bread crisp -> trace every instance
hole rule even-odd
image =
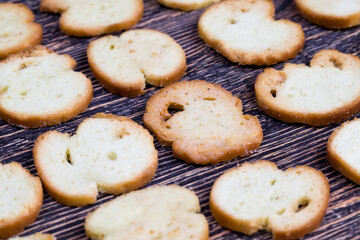
[[[0,3],[0,60],[11,54],[24,49],[41,43],[42,37],[42,28],[40,24],[34,23],[35,18],[33,13],[27,6],[23,4],[5,3]]]
[[[40,5],[40,9],[45,12],[60,13],[62,14],[60,18],[60,29],[66,34],[80,37],[89,36],[95,36],[131,28],[134,25],[142,19],[143,9],[143,0],[41,0]]]
[[[14,237],[7,240],[56,240],[56,239],[53,235],[49,234],[36,233],[34,234],[22,237]]]
[[[156,0],[160,3],[167,7],[181,10],[185,11],[189,11],[201,9],[206,7],[216,2],[218,2],[221,0]]]
[[[39,136],[35,142],[33,151],[35,166],[47,192],[56,200],[66,205],[75,206],[81,206],[94,203],[99,191],[111,194],[118,194],[128,192],[140,188],[150,181],[154,175],[157,168],[157,152],[154,146],[152,137],[147,130],[128,118],[110,114],[98,113],[94,117],[84,120],[79,126],[75,135],[63,134],[56,131],[49,131]]]
[[[316,24],[327,28],[336,29],[340,29],[349,28],[360,24],[360,0],[299,0],[295,0],[296,5],[298,9],[301,14],[310,21]]]
[[[323,126],[333,123],[337,123],[351,116],[360,110],[360,59],[353,55],[341,53],[335,50],[322,50],[316,53],[310,63],[310,67],[300,64],[294,64],[286,63],[283,70],[267,69],[261,74],[258,77],[255,84],[256,99],[259,106],[269,115],[283,121],[293,123],[302,123],[314,126]]]
[[[359,138],[360,130],[360,119],[354,119],[354,120],[343,123],[340,128],[336,129],[331,135],[328,141],[327,146],[327,158],[333,168],[340,172],[343,175],[357,184],[360,185],[360,142]]]
[[[0,62],[0,117],[4,120],[12,124],[22,127],[31,128],[48,126],[53,125],[69,120],[84,111],[85,111],[91,100],[93,91],[91,82],[84,74],[73,71],[77,62],[68,55],[59,55],[54,52],[47,49],[43,46],[36,46],[12,55]]]
[[[144,93],[144,89],[147,83],[158,87],[162,87],[178,80],[184,75],[186,68],[186,60],[184,50],[168,35],[155,30],[145,29],[139,30],[131,30],[124,33],[119,37],[112,36],[108,36],[92,41],[89,45],[87,52],[89,65],[97,80],[109,91],[118,95],[133,97]]]
[[[148,100],[144,117],[144,124],[157,138],[161,143],[172,147],[174,156],[189,163],[204,164],[213,164],[224,161],[227,161],[239,156],[246,156],[257,150],[263,138],[262,128],[257,118],[250,115],[243,115],[242,110],[242,104],[240,99],[234,96],[219,85],[200,80],[184,81],[171,84],[162,89],[155,94]],[[168,112],[175,109],[181,111],[172,115]]]
[[[199,201],[195,193],[183,187],[175,185],[151,187],[142,190],[138,190],[121,196],[113,200],[102,205],[97,209],[87,215],[85,222],[85,229],[88,236],[92,239],[126,239],[139,240],[144,239],[149,240],[162,239],[183,240],[187,239],[200,240],[205,240],[209,238],[209,229],[205,216],[199,213],[200,209]]]
[[[226,0],[215,4],[208,8],[201,16],[199,20],[198,27],[199,34],[202,39],[213,48],[232,62],[236,62],[242,65],[271,65],[295,57],[303,47],[305,40],[304,33],[300,25],[288,20],[274,20],[273,16],[275,11],[272,0]]]
[[[226,172],[216,180],[210,194],[210,209],[217,222],[222,226],[230,229],[250,235],[260,230],[272,231],[273,239],[296,239],[300,238],[314,230],[319,226],[325,214],[327,208],[329,197],[329,186],[328,181],[322,173],[310,167],[304,166],[299,166],[282,171],[277,168],[276,164],[269,161],[258,161],[254,163],[244,163],[237,167]]]
[[[35,221],[40,211],[43,200],[43,192],[40,179],[31,175],[29,171],[25,169],[17,162],[13,162],[8,164],[0,164],[0,238],[7,238],[21,232],[27,226]]]

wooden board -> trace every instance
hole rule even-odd
[[[258,116],[264,132],[264,140],[257,152],[246,158],[237,158],[231,161],[211,166],[200,166],[187,164],[173,157],[171,149],[162,146],[155,140],[156,147],[159,152],[159,165],[155,178],[146,186],[172,184],[177,184],[194,190],[200,199],[203,214],[205,214],[209,223],[211,239],[271,239],[271,234],[264,231],[248,236],[230,231],[221,227],[216,223],[209,210],[209,193],[214,181],[226,170],[236,166],[245,161],[254,161],[261,159],[273,161],[282,169],[300,165],[307,165],[322,171],[329,179],[331,190],[329,207],[321,226],[315,231],[304,238],[307,239],[360,239],[360,188],[332,169],[326,159],[326,145],[328,137],[338,125],[316,128],[303,125],[282,123],[264,114],[256,103],[254,95],[254,83],[257,76],[265,68],[257,67],[243,67],[230,62],[210,48],[199,37],[197,31],[197,21],[203,10],[186,13],[163,7],[154,0],[144,0],[144,18],[134,27],[155,29],[169,34],[184,48],[187,56],[188,69],[183,80],[201,79],[220,84],[242,100],[244,113]],[[88,42],[97,38],[77,38],[64,35],[59,29],[58,15],[39,12],[39,0],[11,1],[12,2],[23,2],[36,13],[36,21],[42,24],[44,31],[43,44],[61,54],[70,54],[78,63],[77,71],[81,71],[91,79],[94,87],[94,98],[86,112],[67,122],[51,127],[36,129],[24,129],[12,126],[0,119],[0,161],[5,164],[14,161],[19,162],[33,174],[36,174],[32,156],[33,143],[39,135],[49,130],[73,133],[80,122],[98,112],[103,112],[126,116],[141,124],[146,102],[158,89],[148,86],[146,94],[136,98],[126,98],[113,95],[103,89],[94,78],[87,63],[86,52]],[[301,24],[306,34],[306,43],[304,49],[290,62],[308,64],[314,54],[321,49],[331,48],[360,56],[359,27],[339,31],[325,29],[312,24],[299,15],[292,0],[275,0],[276,12],[276,19],[285,18]],[[87,239],[83,226],[85,215],[100,204],[110,200],[114,196],[102,194],[94,205],[77,208],[64,206],[56,202],[45,192],[43,206],[37,221],[26,228],[22,236],[39,231],[53,234],[59,239]],[[284,63],[273,66],[278,69],[282,68]]]

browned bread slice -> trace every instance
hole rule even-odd
[[[209,238],[209,229],[205,216],[200,213],[200,209],[199,200],[195,193],[183,187],[175,185],[161,186],[151,187],[125,194],[113,200],[102,205],[97,209],[87,215],[85,222],[85,229],[88,236],[92,239],[120,239],[143,240],[154,240],[158,239],[179,240],[191,239],[196,240],[205,240]]]
[[[56,240],[56,239],[53,235],[49,234],[36,233],[34,234],[22,237],[14,237],[7,240]]]
[[[40,9],[45,12],[61,13],[60,22],[60,28],[65,34],[82,37],[85,36],[95,36],[103,34],[122,30],[130,28],[142,19],[143,9],[143,0],[41,0],[40,5]]]
[[[155,86],[162,87],[178,80],[184,75],[186,68],[186,60],[184,50],[168,35],[155,30],[145,29],[131,30],[124,33],[119,37],[108,36],[92,41],[89,45],[87,52],[89,65],[97,80],[109,91],[118,95],[134,97],[144,93],[144,89],[147,83]]]
[[[239,156],[247,156],[258,149],[263,138],[262,128],[257,118],[250,115],[243,115],[241,100],[230,93],[219,85],[200,80],[184,81],[171,84],[160,90],[149,99],[144,116],[144,124],[150,131],[154,133],[158,140],[165,145],[172,146],[174,156],[189,163],[206,164],[213,164],[224,161],[230,160]],[[175,109],[180,111],[172,115],[168,112]]]
[[[23,4],[5,3],[0,3],[0,17],[1,15],[0,24],[0,59],[4,58],[10,54],[14,53],[21,50],[41,43],[42,37],[42,28],[40,24],[34,23],[35,18],[33,13],[27,6]]]
[[[255,84],[256,99],[259,106],[269,115],[282,121],[294,123],[302,123],[314,126],[321,126],[339,122],[351,116],[360,110],[360,59],[353,55],[341,53],[335,50],[322,50],[316,53],[310,63],[310,67],[300,64],[294,64],[286,63],[283,70],[267,69],[261,74],[258,77]]]
[[[99,191],[111,194],[118,194],[131,191],[142,187],[152,179],[157,169],[157,154],[153,142],[153,138],[146,129],[127,118],[109,114],[98,113],[94,117],[86,119],[79,126],[75,135],[63,134],[56,131],[49,131],[39,136],[35,142],[33,151],[35,165],[39,175],[46,189],[53,198],[63,204],[73,206],[79,206],[94,203]]]
[[[343,175],[354,182],[360,185],[360,141],[359,137],[360,131],[360,119],[354,119],[354,120],[343,123],[340,128],[336,129],[331,135],[328,141],[327,146],[327,158],[333,168],[340,172]]]
[[[328,28],[336,29],[340,29],[349,28],[360,24],[360,1],[356,0],[295,0],[296,5],[300,13],[306,18],[310,21],[318,25]]]
[[[7,238],[22,231],[27,226],[35,221],[40,211],[43,200],[43,192],[40,179],[31,175],[29,171],[25,169],[17,162],[13,162],[8,164],[0,164],[0,234],[0,238]]]
[[[224,227],[250,235],[260,230],[272,231],[273,239],[296,239],[300,238],[314,230],[319,226],[325,214],[328,205],[329,195],[329,186],[328,181],[322,173],[310,167],[304,166],[299,166],[282,171],[278,169],[275,163],[268,161],[258,161],[254,163],[244,163],[237,167],[226,172],[216,180],[210,194],[210,209],[217,222]]]
[[[274,20],[273,16],[275,11],[272,0],[226,0],[215,4],[210,7],[201,15],[198,25],[198,30],[201,38],[213,48],[231,61],[236,62],[242,65],[270,65],[293,58],[303,47],[305,39],[304,33],[300,25],[287,20]]]
[[[216,2],[218,2],[221,0],[156,0],[160,3],[166,6],[167,7],[181,10],[185,11],[189,11],[201,9],[206,7]]]
[[[36,46],[12,55],[0,62],[0,117],[11,124],[23,127],[30,128],[41,127],[53,125],[69,120],[84,111],[85,111],[91,100],[93,91],[91,81],[82,73],[73,71],[76,65],[76,61],[68,55],[59,55],[47,49],[43,46]]]

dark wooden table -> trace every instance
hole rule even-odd
[[[322,171],[329,179],[331,190],[329,206],[325,218],[318,229],[305,237],[307,239],[360,239],[360,188],[331,168],[326,159],[326,145],[328,137],[338,125],[316,128],[298,124],[287,124],[266,116],[257,105],[254,96],[254,83],[257,76],[265,68],[257,67],[243,67],[230,62],[210,48],[199,37],[197,31],[197,22],[202,10],[187,13],[163,7],[154,0],[144,0],[144,18],[134,27],[155,29],[166,33],[173,37],[186,51],[188,68],[183,80],[201,79],[220,84],[242,100],[244,113],[258,116],[264,132],[264,140],[257,152],[246,158],[237,158],[231,161],[210,166],[200,166],[187,164],[173,157],[171,148],[161,146],[155,139],[156,148],[159,152],[159,165],[155,178],[146,186],[173,184],[178,184],[195,191],[201,202],[202,212],[208,219],[211,239],[271,239],[271,234],[264,231],[248,236],[230,231],[221,227],[216,223],[209,210],[209,193],[214,181],[225,171],[236,166],[245,161],[254,161],[261,159],[273,161],[282,169],[300,165],[307,165]],[[80,122],[98,112],[103,112],[126,116],[141,124],[146,102],[158,89],[148,85],[146,94],[136,98],[126,98],[113,95],[102,88],[94,78],[87,63],[86,50],[89,42],[97,38],[78,38],[65,35],[59,30],[58,15],[39,12],[39,0],[13,0],[9,2],[25,3],[36,14],[36,22],[42,24],[44,33],[42,44],[61,54],[70,54],[78,63],[76,70],[84,73],[92,80],[94,91],[94,99],[86,111],[70,121],[51,127],[35,129],[24,129],[12,126],[0,119],[0,162],[5,163],[17,161],[36,175],[32,154],[33,143],[39,135],[49,130],[72,133],[76,130]],[[275,0],[276,12],[276,19],[285,18],[301,24],[306,36],[305,48],[290,62],[308,64],[314,54],[321,49],[334,49],[360,56],[360,26],[345,30],[328,30],[312,24],[299,15],[292,0]],[[83,226],[86,214],[102,203],[111,200],[114,196],[102,194],[94,205],[76,208],[65,206],[55,201],[45,191],[43,207],[36,222],[26,228],[21,235],[25,235],[40,231],[53,234],[59,239],[87,239]],[[284,63],[273,66],[278,69],[282,68]]]

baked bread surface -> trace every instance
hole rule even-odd
[[[162,87],[178,80],[185,74],[186,66],[186,59],[184,50],[168,35],[155,30],[145,29],[131,30],[124,33],[120,37],[108,36],[92,41],[89,45],[87,52],[89,65],[97,80],[109,91],[118,95],[133,97],[144,93],[144,89],[147,83],[158,87]]]
[[[41,0],[40,5],[40,10],[46,12],[61,13],[60,21],[60,28],[65,34],[82,37],[87,36],[95,36],[103,34],[122,30],[130,28],[142,19],[143,9],[143,0]]]
[[[224,161],[230,160],[239,156],[246,156],[252,153],[259,147],[263,137],[262,129],[258,120],[255,116],[247,115],[243,115],[241,100],[230,93],[217,84],[212,84],[202,80],[195,80],[193,81],[184,81],[171,84],[160,90],[148,100],[144,116],[144,124],[157,138],[161,143],[172,147],[174,156],[189,163],[204,164],[213,164]],[[179,110],[174,115],[169,114],[173,110]]]
[[[198,28],[199,34],[202,39],[214,49],[231,61],[236,62],[242,65],[270,65],[293,58],[303,47],[305,39],[304,32],[299,24],[286,20],[274,20],[273,16],[275,11],[272,0],[226,0],[215,4],[206,9],[199,19]]]
[[[139,239],[154,240],[158,239],[179,240],[187,239],[200,240],[205,240],[209,238],[209,230],[208,224],[204,215],[200,214],[200,208],[199,201],[195,193],[185,188],[175,185],[161,186],[151,187],[125,194],[113,200],[102,205],[97,209],[87,215],[85,222],[85,229],[88,236],[92,239],[102,239],[107,240],[124,239],[141,240]]]
[[[56,239],[53,235],[49,234],[36,233],[31,235],[20,237],[14,237],[7,240],[56,240]]]
[[[322,173],[312,168],[305,166],[299,166],[282,171],[278,169],[275,163],[268,161],[258,161],[254,163],[244,163],[237,167],[227,171],[215,181],[210,194],[210,209],[215,219],[221,226],[250,235],[260,230],[266,230],[272,232],[274,239],[296,239],[301,238],[315,229],[319,226],[325,214],[327,208],[329,197],[329,186],[328,181]]]
[[[82,73],[73,71],[76,65],[76,61],[68,55],[59,55],[39,45],[12,55],[0,62],[0,117],[11,124],[27,128],[43,127],[57,124],[69,120],[84,111],[85,111],[91,100],[93,91],[91,81]]]
[[[167,7],[181,10],[185,11],[189,11],[201,9],[206,7],[216,2],[218,2],[221,0],[156,0],[160,3],[166,6]]]
[[[327,146],[327,158],[333,168],[340,172],[343,175],[354,182],[360,185],[360,142],[359,138],[360,128],[360,119],[354,119],[354,120],[343,123],[340,128],[336,129],[331,135],[328,141]]]
[[[0,164],[0,237],[5,239],[22,231],[27,226],[35,221],[40,211],[43,200],[43,192],[40,180],[38,177],[33,177],[28,170],[24,169],[18,162],[13,162],[8,164]]]
[[[360,110],[360,58],[349,54],[344,54],[335,50],[322,50],[315,54],[310,63],[310,67],[300,64],[296,64],[286,63],[283,70],[267,69],[261,74],[258,77],[255,84],[255,92],[258,105],[269,115],[282,121],[294,123],[302,123],[314,126],[323,126],[333,123],[337,123],[351,116]]]
[[[49,131],[39,136],[35,142],[33,152],[35,165],[39,175],[46,189],[51,196],[61,203],[72,206],[81,206],[94,203],[99,191],[111,194],[119,194],[140,188],[150,181],[154,175],[157,168],[157,152],[154,146],[152,137],[147,130],[128,118],[110,114],[98,113],[92,118],[85,119],[79,126],[75,135],[63,134],[56,131]]]
[[[1,15],[0,24],[0,60],[11,54],[24,49],[41,43],[42,37],[42,28],[40,24],[34,23],[35,18],[33,13],[27,6],[23,4],[5,3],[0,3],[0,17]]]
[[[327,28],[336,29],[340,29],[349,28],[360,24],[360,0],[295,0],[296,5],[300,13],[306,18],[310,21],[316,24]]]

